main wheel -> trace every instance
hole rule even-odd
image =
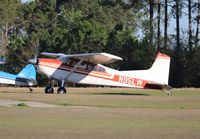
[[[47,86],[45,89],[45,93],[48,94],[53,94],[54,92],[54,90],[52,86]]]
[[[58,94],[66,94],[66,89],[63,87],[59,87],[57,91]]]

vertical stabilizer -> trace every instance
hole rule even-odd
[[[21,70],[17,75],[17,77],[29,79],[34,80],[36,80],[36,71],[34,65],[30,64],[29,64]]]
[[[169,76],[170,64],[170,57],[167,55],[162,53],[158,53],[156,58],[152,66],[149,70],[149,71],[154,77],[153,76],[153,81],[168,85]]]

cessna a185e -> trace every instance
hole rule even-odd
[[[96,53],[76,54],[70,55],[59,53],[50,53],[44,52],[40,54],[53,58],[44,58],[32,59],[28,61],[32,63],[37,67],[37,72],[45,75],[51,79],[53,79],[59,82],[60,86],[57,91],[57,93],[66,93],[65,84],[67,82],[77,83],[84,84],[101,85],[108,86],[125,87],[140,88],[148,88],[164,90],[169,90],[172,88],[168,84],[168,80],[170,64],[170,57],[162,53],[158,53],[154,63],[150,69],[144,70],[140,70],[120,71],[103,66],[102,64],[108,64],[118,60],[123,60],[120,57],[106,53]],[[53,93],[54,91],[52,86],[47,86],[45,89],[45,93]]]

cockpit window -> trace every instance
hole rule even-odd
[[[79,64],[77,68],[83,69],[87,70],[92,71],[95,65],[95,64],[90,63],[85,61],[83,61],[80,65]],[[65,63],[65,65],[70,66],[72,67],[76,65],[80,60],[71,58],[69,58]]]
[[[96,65],[95,64],[84,61],[79,65],[78,64],[78,68],[81,69],[87,70],[90,71],[105,72],[106,72],[105,68],[100,66]],[[73,67],[81,60],[70,58],[66,61],[65,65]]]
[[[94,67],[94,64],[92,64],[88,63],[87,66],[87,68],[86,69],[90,71],[92,71]]]
[[[93,70],[95,71],[102,72],[107,72],[104,70],[106,69],[100,66],[95,66]]]
[[[71,65],[70,64],[72,60],[73,59],[68,59],[65,64],[67,65]]]
[[[87,65],[87,63],[86,62],[82,62],[78,67],[78,68],[85,69],[86,69]]]
[[[71,59],[71,61],[69,65],[71,66],[75,66],[78,62],[78,60],[76,59]]]

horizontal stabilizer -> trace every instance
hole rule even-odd
[[[172,87],[166,84],[152,83],[147,83],[145,86],[145,88],[152,89],[166,90],[171,90],[172,88]]]
[[[37,85],[37,81],[33,79],[25,78],[21,77],[17,77],[16,80],[17,81],[26,83],[30,86],[32,86]]]

